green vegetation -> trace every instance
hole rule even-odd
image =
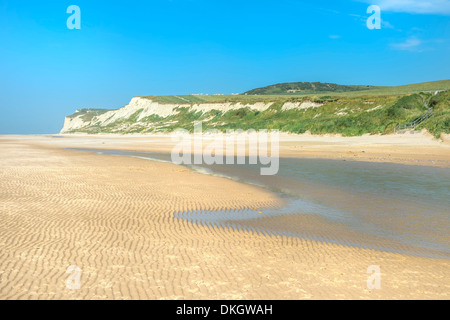
[[[79,116],[82,116],[82,120],[85,121],[90,121],[95,117],[103,114],[111,110],[103,109],[81,109],[76,112],[72,115],[68,117],[71,118],[75,118]]]
[[[244,94],[251,95],[280,95],[293,94],[291,95],[300,94],[312,94],[324,92],[347,92],[369,90],[377,88],[377,87],[366,85],[368,86],[356,85],[341,85],[329,83],[312,82],[297,82],[293,83],[287,83],[277,84],[261,88],[254,89],[247,92]]]
[[[371,95],[397,95],[430,91],[443,90],[450,90],[450,80],[444,80],[442,81],[438,81],[392,87],[363,86],[359,85],[347,86],[324,83],[291,83],[279,84],[251,90],[246,93],[248,95],[282,95],[286,96],[299,95],[312,95],[317,94],[333,96],[348,97]],[[288,90],[300,90],[294,93],[288,93]]]
[[[434,116],[422,123],[417,129],[426,129],[437,137],[442,133],[450,133],[450,84],[450,80],[397,87],[374,87],[369,90],[345,92],[324,92],[319,95],[267,95],[261,96],[251,95],[215,96],[173,96],[145,97],[161,104],[170,103],[179,105],[176,114],[163,118],[154,114],[138,121],[143,109],[139,110],[127,119],[121,119],[107,126],[95,121],[95,117],[109,111],[100,109],[82,109],[70,117],[73,118],[79,116],[86,121],[92,121],[90,125],[77,131],[88,133],[135,133],[168,132],[181,128],[193,131],[194,121],[202,121],[204,130],[215,129],[224,131],[228,129],[277,129],[284,132],[301,133],[309,131],[313,134],[338,133],[348,136],[356,136],[366,134],[389,134],[394,132],[395,127],[399,124],[413,121],[425,113],[428,105],[434,108]],[[195,111],[189,107],[198,103],[225,103],[233,104],[234,108],[226,112],[215,110],[205,113]],[[307,102],[320,103],[321,107],[302,109],[282,109],[286,102],[302,103]],[[273,103],[266,111],[256,111],[244,106],[257,102]],[[448,89],[435,95],[435,90]],[[236,108],[236,103],[241,103],[244,107]]]
[[[434,110],[434,115],[428,120],[419,126],[418,129],[426,128],[427,130],[435,135],[438,139],[442,133],[450,134],[450,91],[445,91],[439,93],[431,98],[429,104]]]
[[[271,87],[283,86],[292,84],[283,84],[266,87],[271,89],[259,91],[266,88],[255,89],[251,90],[246,93],[238,95],[190,95],[168,96],[147,96],[141,97],[163,104],[185,104],[190,105],[202,103],[230,103],[235,104],[239,103],[246,104],[250,104],[258,102],[266,102],[283,101],[301,96],[307,96],[310,100],[315,101],[323,99],[349,98],[356,97],[401,95],[424,92],[434,92],[438,90],[450,90],[450,80],[443,80],[402,86],[390,87],[362,86],[364,85],[347,86],[323,83],[293,83],[296,84],[303,84],[305,90],[293,93],[277,89],[275,90]],[[315,90],[311,89],[313,84],[317,87]]]
[[[302,110],[295,109],[282,111],[280,104],[274,105],[267,111],[259,112],[246,109],[233,110],[226,113],[216,121],[214,118],[203,125],[207,128],[215,128],[221,130],[240,128],[244,130],[251,129],[277,129],[285,132],[302,133],[309,131],[314,134],[340,133],[346,136],[355,136],[367,133],[376,134],[383,134],[392,133],[396,125],[400,122],[416,118],[426,111],[420,95],[416,94],[399,98],[393,97],[380,97],[367,100],[363,98],[341,99],[326,104],[321,107]]]
[[[189,105],[205,103],[228,103],[235,104],[239,103],[248,104],[252,104],[258,102],[267,102],[286,99],[291,97],[287,95],[283,96],[278,95],[268,96],[263,97],[255,95],[184,95],[180,96],[143,96],[142,98],[151,100],[158,103],[163,104],[176,104]]]

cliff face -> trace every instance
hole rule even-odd
[[[249,110],[262,112],[268,109],[274,103],[265,103],[263,102],[251,104],[213,103],[189,104],[162,104],[153,101],[147,98],[135,97],[131,101],[127,106],[117,110],[87,109],[79,110],[71,116],[66,117],[64,126],[60,133],[62,134],[73,133],[133,133],[138,132],[143,133],[157,131],[164,131],[165,125],[173,125],[177,123],[177,119],[180,114],[186,115],[191,115],[192,120],[197,120],[194,118],[202,118],[219,114],[224,114],[230,111],[249,108]]]
[[[202,96],[198,95],[178,96],[159,96],[136,97],[126,106],[117,110],[93,109],[81,109],[66,118],[61,134],[82,133],[95,134],[108,133],[119,134],[171,132],[179,128],[193,131],[195,121],[201,121],[204,130],[215,129],[223,132],[238,129],[247,130],[251,129],[260,130],[264,129],[295,133],[303,133],[308,131],[314,134],[340,134],[351,136],[367,134],[391,134],[399,123],[407,123],[422,116],[428,105],[434,108],[434,116],[419,126],[425,128],[438,137],[442,133],[449,133],[450,106],[450,90],[436,93],[433,85],[433,91],[407,94],[386,94],[338,96],[300,96],[296,97],[276,96],[250,96],[246,95],[220,96]]]

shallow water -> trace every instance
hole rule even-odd
[[[450,258],[450,169],[442,168],[382,163],[317,159],[280,159],[280,172],[275,176],[260,176],[260,166],[250,165],[236,165],[190,166],[195,170],[202,173],[221,176],[246,183],[250,183],[277,193],[287,201],[283,208],[274,208],[249,210],[177,212],[174,217],[188,220],[194,223],[254,231],[269,235],[281,235],[301,237],[349,245],[437,258]],[[136,157],[151,160],[171,162],[168,154],[110,150],[72,149],[74,150],[95,152],[99,154]]]

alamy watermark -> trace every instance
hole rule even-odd
[[[172,162],[179,165],[203,165],[224,164],[228,165],[239,164],[261,165],[260,173],[265,176],[276,175],[279,170],[279,130],[274,130],[270,131],[266,130],[228,130],[224,133],[214,129],[203,132],[202,122],[195,122],[193,137],[186,129],[179,129],[174,132],[172,136],[172,140],[177,143],[173,149],[171,154]],[[206,146],[205,140],[214,140]]]
[[[370,290],[380,290],[381,288],[381,270],[380,266],[374,265],[368,267],[367,272],[367,273],[371,275],[369,277],[367,280],[367,288]]]
[[[67,14],[71,14],[67,20],[67,27],[70,31],[75,29],[80,30],[81,28],[81,11],[80,7],[75,5],[72,5],[67,8]]]
[[[67,289],[72,290],[80,290],[81,288],[81,277],[82,271],[78,266],[74,265],[71,265],[66,271],[67,274],[70,274],[66,281],[66,285]]]
[[[367,28],[371,30],[377,29],[381,29],[381,10],[379,6],[375,5],[372,5],[368,7],[367,12],[368,14],[372,14],[367,20]]]

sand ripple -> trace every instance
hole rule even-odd
[[[449,299],[449,260],[438,260],[386,253],[291,237],[268,237],[244,230],[231,230],[217,226],[207,227],[174,218],[174,212],[193,210],[213,210],[263,208],[279,205],[280,201],[274,195],[256,188],[215,177],[204,176],[173,165],[121,157],[101,156],[49,147],[31,141],[1,140],[0,160],[0,299],[274,299],[329,298],[420,298],[427,297]],[[371,291],[366,288],[367,266],[380,265],[383,271],[383,290]],[[67,267],[77,264],[82,270],[82,285],[80,291],[66,289]]]

